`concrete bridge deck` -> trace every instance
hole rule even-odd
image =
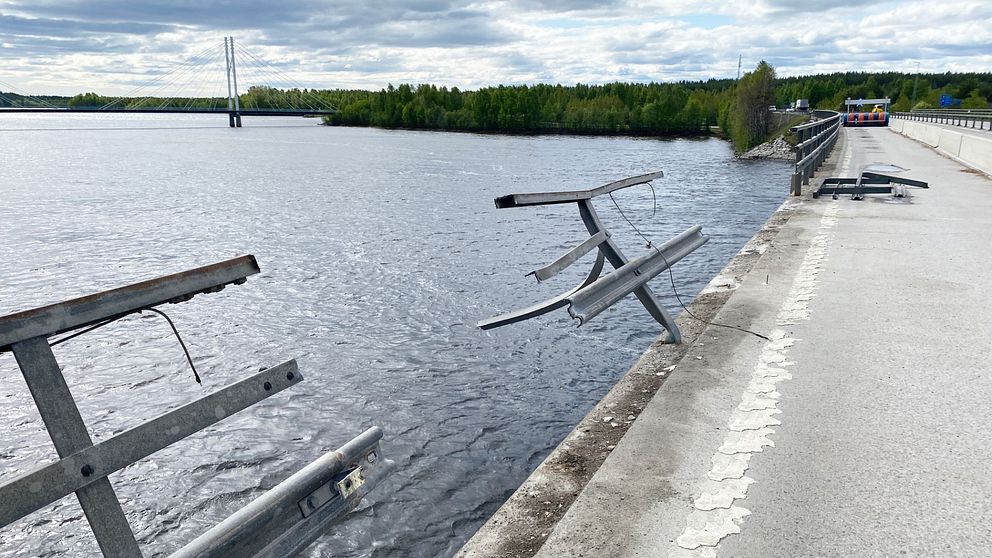
[[[716,322],[742,325],[771,337],[769,341],[737,331],[708,326],[699,336],[536,552],[538,557],[598,557],[985,556],[992,555],[992,427],[992,375],[989,371],[992,312],[986,288],[992,278],[992,181],[928,147],[884,128],[847,128],[822,176],[855,176],[863,164],[886,161],[910,169],[905,175],[931,184],[904,200],[869,195],[862,201],[805,198],[787,201],[773,220],[782,223],[716,316]],[[464,556],[501,555],[489,524],[463,551]]]

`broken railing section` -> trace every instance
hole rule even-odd
[[[603,225],[592,203],[593,198],[636,185],[644,184],[663,176],[663,172],[655,172],[610,183],[590,190],[512,194],[494,199],[496,207],[500,209],[554,204],[575,203],[590,237],[546,267],[530,272],[540,282],[552,278],[590,252],[596,250],[596,259],[588,276],[576,287],[556,297],[522,309],[478,322],[481,329],[492,329],[538,316],[566,306],[569,314],[583,324],[629,294],[634,293],[647,310],[668,332],[670,342],[680,343],[681,336],[675,321],[659,302],[646,283],[707,242],[709,237],[702,235],[700,226],[694,226],[660,246],[650,246],[647,252],[631,261],[624,255]],[[607,260],[616,270],[605,276],[601,275]]]
[[[294,359],[264,370],[94,445],[53,353],[48,337],[97,325],[162,304],[186,302],[198,294],[219,292],[228,284],[240,285],[259,270],[254,256],[246,256],[48,306],[0,317],[0,352],[12,351],[61,460],[31,470],[0,485],[0,529],[70,494],[75,492],[104,556],[135,557],[143,556],[107,476],[303,380]],[[379,446],[382,431],[373,427],[335,451],[324,455],[179,551],[176,556],[289,556],[305,548],[324,532],[326,526],[354,508],[392,466],[392,462],[382,458]]]
[[[928,189],[930,185],[926,182],[898,176],[894,174],[908,170],[894,165],[876,163],[864,167],[858,177],[832,177],[826,178],[817,190],[813,192],[813,197],[818,198],[822,195],[831,195],[833,200],[842,195],[850,194],[852,200],[862,200],[866,194],[889,194],[897,198],[902,198],[907,195],[906,186]]]

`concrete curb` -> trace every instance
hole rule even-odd
[[[455,555],[459,558],[530,558],[539,551],[555,527],[646,405],[664,384],[669,374],[695,344],[707,326],[683,312],[676,320],[684,338],[681,345],[664,344],[660,339],[653,343],[634,365],[501,507]],[[731,297],[737,287],[795,213],[809,199],[814,188],[809,188],[803,197],[789,197],[740,251],[689,305],[690,312],[703,320],[711,321]],[[828,177],[836,165],[836,156],[832,154],[817,174]],[[844,135],[833,149],[834,153],[843,152]],[[735,325],[746,328],[750,325],[743,321]]]

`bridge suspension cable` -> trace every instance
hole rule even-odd
[[[122,95],[110,98],[91,93],[75,97],[66,104],[57,105],[44,99],[17,94],[22,99],[19,103],[0,93],[0,99],[4,104],[23,105],[12,109],[16,112],[42,112],[49,109],[59,112],[67,109],[77,111],[200,113],[212,112],[229,114],[230,126],[241,126],[241,116],[250,114],[268,116],[284,115],[311,116],[331,114],[336,111],[327,95],[304,86],[277,65],[267,61],[263,57],[235,41],[233,37],[227,37],[221,42],[216,42],[194,53],[171,68],[152,67],[138,84]],[[25,107],[23,99],[29,99],[31,104]]]
[[[48,108],[61,108],[56,105],[47,101],[44,99],[30,94],[18,87],[2,80],[0,80],[0,86],[7,88],[9,93],[12,93],[29,100],[37,106]],[[16,106],[19,104],[17,100],[5,95],[0,90],[0,98],[6,101],[11,106]]]
[[[299,91],[298,100],[304,104],[302,108],[318,111],[335,110],[335,108],[328,100],[311,89],[305,88],[297,81],[275,66],[238,43],[235,47],[236,52],[242,55],[241,59],[249,63],[247,67],[251,75],[257,83],[265,84],[267,86],[290,91]],[[239,67],[245,68],[245,65]]]
[[[145,104],[150,102],[154,99],[160,102],[157,108],[163,108],[173,99],[184,98],[193,99],[195,95],[181,95],[176,92],[185,92],[195,80],[222,55],[220,49],[223,43],[214,43],[191,56],[176,67],[157,76],[148,82],[137,86],[131,90],[97,108],[108,109],[118,106],[122,108],[150,108]],[[172,95],[164,95],[171,90]],[[203,85],[202,80],[199,85]]]

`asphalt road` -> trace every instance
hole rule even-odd
[[[745,326],[771,339],[712,326],[700,337],[549,537],[538,556],[724,556],[728,557],[861,556],[992,556],[992,365],[992,309],[986,290],[992,276],[992,181],[918,143],[883,128],[847,129],[834,157],[833,175],[854,176],[865,164],[879,162],[903,166],[907,177],[930,182],[930,190],[912,190],[909,199],[869,196],[863,201],[825,198],[782,206],[792,216],[717,316],[718,322]]]

